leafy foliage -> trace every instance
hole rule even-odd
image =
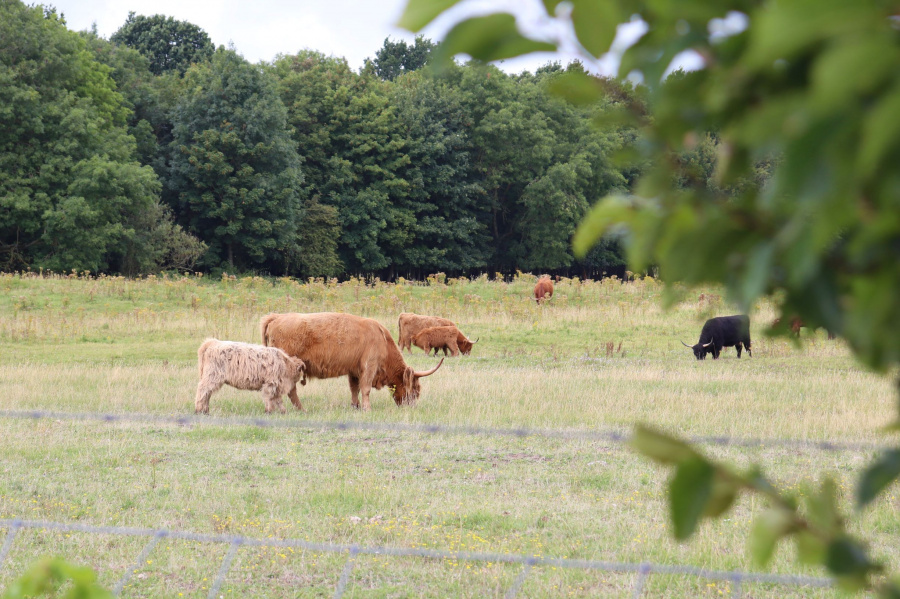
[[[63,599],[111,599],[114,595],[96,584],[96,575],[90,568],[75,566],[60,558],[46,558],[33,565],[21,578],[12,582],[2,595],[2,599],[20,599],[38,597],[46,595]],[[63,592],[59,594],[61,587]]]
[[[860,360],[881,370],[900,363],[900,303],[895,292],[900,284],[897,248],[900,144],[900,52],[895,2],[811,3],[806,0],[763,3],[724,0],[699,3],[572,2],[572,10],[554,17],[558,0],[544,1],[548,19],[568,19],[588,62],[610,49],[618,23],[637,14],[648,30],[623,53],[618,73],[642,79],[650,115],[639,101],[623,102],[616,119],[640,128],[642,157],[650,166],[627,195],[615,194],[595,206],[582,223],[573,243],[582,257],[606,234],[624,231],[630,266],[638,271],[657,264],[662,279],[693,284],[721,281],[740,304],[748,309],[760,296],[780,291],[782,319],[793,316],[843,334]],[[751,539],[751,550],[760,563],[768,561],[778,539],[794,534],[802,560],[824,566],[848,589],[878,588],[882,596],[898,596],[896,584],[871,577],[883,569],[846,530],[834,506],[834,485],[827,478],[801,514],[794,498],[776,491],[760,474],[734,475],[676,440],[639,428],[634,443],[639,451],[677,467],[669,492],[676,537],[689,537],[703,513],[717,514],[726,509],[738,488],[765,494],[774,505],[759,517]],[[509,14],[473,18],[456,25],[457,37],[437,59],[461,52],[490,61],[497,34],[480,29],[485,19],[513,19]],[[900,475],[896,450],[883,455],[863,476],[856,497],[864,507]],[[557,84],[556,91],[579,103],[599,101],[610,89],[582,73],[572,73]],[[416,31],[457,2],[410,0],[401,22]],[[666,76],[677,54],[690,50],[704,61],[700,70]],[[714,493],[717,472],[726,485]],[[524,41],[511,55],[527,52]],[[662,446],[681,458],[662,455]]]
[[[284,269],[285,255],[299,253],[297,227],[302,215],[302,180],[299,157],[287,127],[287,114],[272,83],[260,69],[249,64],[233,51],[219,49],[210,62],[195,66],[185,75],[187,92],[175,110],[170,173],[167,183],[170,201],[181,223],[210,246],[204,260],[213,266]]]
[[[136,14],[132,11],[122,26],[109,38],[113,42],[122,44],[138,51],[149,60],[150,71],[156,75],[172,71],[183,74],[191,64],[198,63],[210,58],[215,49],[208,35],[196,25],[159,14],[148,17]]]
[[[417,70],[425,66],[431,52],[435,46],[431,41],[423,36],[417,36],[412,44],[407,44],[404,40],[392,41],[389,37],[385,39],[382,48],[377,51],[371,62],[377,76],[384,80],[392,81],[402,74]]]
[[[166,252],[156,244],[159,239],[147,234],[146,215],[155,211],[160,227],[172,223],[158,207],[159,183],[152,169],[136,162],[136,142],[126,129],[128,106],[119,93],[107,67],[95,61],[82,37],[67,30],[53,12],[45,16],[41,7],[28,8],[18,2],[4,0],[0,6],[0,121],[11,125],[0,129],[0,260],[4,268],[41,267],[56,270],[122,270],[132,274],[158,269],[162,264],[155,259]]]

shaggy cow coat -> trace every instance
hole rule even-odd
[[[750,333],[750,321],[748,316],[744,315],[725,316],[708,319],[702,328],[699,342],[693,346],[688,346],[682,342],[683,345],[692,349],[696,358],[700,360],[705,359],[707,353],[712,353],[714,359],[718,359],[723,347],[734,346],[737,352],[737,358],[741,357],[742,345],[747,351],[748,355],[752,357]]]
[[[398,347],[385,327],[375,320],[344,313],[281,314],[269,314],[261,319],[261,334],[265,345],[280,348],[290,355],[301,359],[306,364],[308,377],[321,379],[348,376],[353,407],[360,407],[359,396],[361,392],[363,411],[370,408],[370,389],[392,388],[394,399],[397,405],[416,402],[421,390],[419,379],[436,371],[443,361],[428,371],[418,372],[406,364]],[[288,394],[295,406],[301,407],[295,389]]]
[[[241,390],[261,390],[268,414],[277,407],[282,413],[286,412],[280,397],[286,393],[296,393],[295,388],[298,380],[305,384],[305,365],[301,360],[289,356],[281,350],[247,343],[206,339],[198,350],[198,363],[200,378],[195,399],[195,412],[209,414],[209,397],[225,384]]]
[[[447,326],[430,327],[421,331],[414,337],[413,344],[428,353],[433,349],[436,357],[439,350],[443,349],[445,357],[449,348],[452,357],[458,356],[460,352],[465,355],[469,355],[474,344],[462,334],[456,326],[451,325]]]
[[[456,326],[452,321],[441,317],[413,314],[415,313],[401,313],[398,320],[399,336],[398,344],[401,350],[405,349],[411,353],[411,345],[415,336],[423,330],[430,327],[443,326]]]
[[[553,295],[554,289],[553,283],[549,276],[542,276],[537,282],[534,288],[534,295],[535,301],[539,304],[546,300],[550,299]]]

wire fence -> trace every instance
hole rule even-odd
[[[214,599],[222,587],[238,551],[244,547],[264,547],[295,548],[323,553],[346,554],[347,559],[335,587],[334,598],[341,598],[350,584],[350,577],[360,555],[382,556],[461,561],[502,563],[522,566],[522,569],[505,593],[505,597],[512,599],[526,584],[533,567],[548,566],[559,568],[635,574],[631,595],[636,598],[642,596],[649,575],[679,575],[731,583],[729,597],[741,597],[742,584],[759,583],[789,586],[828,587],[833,583],[827,578],[712,570],[686,565],[675,565],[600,561],[501,553],[455,552],[417,548],[319,543],[290,538],[282,539],[263,539],[234,535],[215,535],[160,529],[119,527],[45,521],[0,519],[0,527],[8,530],[0,553],[0,570],[12,547],[17,534],[23,529],[113,535],[151,537],[129,569],[120,578],[113,591],[116,596],[120,595],[133,574],[146,566],[147,559],[161,539],[170,539],[229,545],[207,596]]]
[[[688,576],[730,583],[730,597],[741,597],[743,583],[762,583],[790,586],[829,587],[833,582],[826,578],[711,570],[689,565],[615,562],[496,553],[456,552],[416,548],[319,543],[296,539],[260,539],[236,535],[207,534],[161,529],[116,527],[34,520],[0,519],[0,527],[7,530],[0,552],[0,569],[11,550],[17,534],[21,529],[31,529],[151,537],[131,567],[124,573],[113,589],[115,596],[120,595],[134,573],[141,569],[160,540],[165,538],[229,545],[207,597],[215,597],[225,580],[235,558],[242,547],[284,547],[348,555],[335,588],[334,597],[341,598],[350,584],[352,573],[360,555],[371,555],[428,559],[502,563],[520,565],[522,569],[505,593],[505,597],[513,599],[527,583],[527,579],[535,566],[635,574],[631,596],[642,597],[648,577],[655,574]],[[428,424],[382,423],[362,421],[326,421],[280,417],[252,418],[226,418],[205,416],[46,411],[42,410],[0,410],[0,418],[91,422],[160,424],[184,426],[235,426],[303,430],[353,430],[423,434],[470,435],[509,437],[539,437],[597,441],[625,444],[631,439],[627,432],[611,430],[516,428],[501,428]],[[878,451],[886,449],[884,445],[862,442],[840,442],[779,438],[737,438],[725,436],[697,436],[689,438],[691,442],[716,446],[742,447],[802,448],[826,451]]]
[[[417,424],[359,421],[329,421],[278,416],[253,418],[227,418],[206,416],[127,413],[63,412],[39,410],[0,410],[0,418],[40,420],[45,419],[63,421],[97,421],[111,423],[128,423],[161,424],[188,426],[237,426],[300,430],[350,430],[428,434],[514,437],[536,437],[608,442],[627,444],[631,437],[628,432],[612,430],[477,427],[462,425]],[[784,438],[745,438],[725,436],[691,436],[686,439],[692,443],[718,446],[810,449],[825,451],[858,451],[875,452],[890,449],[887,445],[868,442],[827,441]]]

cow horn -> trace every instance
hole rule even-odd
[[[414,372],[414,376],[418,378],[428,376],[434,373],[442,364],[445,358],[442,358],[440,362],[433,368],[429,370],[420,372]]]
[[[471,342],[473,345],[477,343],[478,342],[480,338],[476,338],[476,340]]]
[[[710,342],[706,344],[703,344],[703,347],[708,347],[713,344],[714,340],[714,339],[711,338]]]
[[[681,342],[684,346],[692,349],[692,346],[685,344],[682,340]]]

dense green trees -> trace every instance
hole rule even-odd
[[[191,64],[202,62],[213,55],[214,46],[205,31],[193,24],[162,15],[144,16],[130,12],[123,26],[111,36],[110,41],[135,49],[148,59],[150,71],[157,75],[172,71],[183,74]]]
[[[232,50],[215,50],[200,27],[160,15],[146,17],[133,14],[108,42],[91,32],[69,33],[58,18],[12,0],[3,0],[3,9],[28,24],[6,19],[1,27],[26,33],[0,39],[4,78],[2,118],[2,167],[0,229],[0,260],[5,268],[37,267],[142,272],[164,267],[220,268],[299,276],[336,276],[349,273],[416,278],[440,271],[456,274],[534,269],[594,275],[623,268],[618,244],[611,242],[603,255],[576,260],[569,246],[576,225],[601,195],[627,190],[634,173],[610,162],[610,155],[633,139],[633,132],[615,125],[599,131],[589,123],[609,111],[612,99],[573,108],[546,91],[567,71],[556,64],[516,76],[482,64],[453,65],[440,74],[424,67],[437,47],[421,36],[412,43],[388,40],[357,73],[344,60],[309,50],[252,66]]]
[[[273,81],[258,67],[251,65],[233,51],[220,48],[209,62],[197,65],[186,73],[185,90],[174,112],[171,160],[167,182],[168,199],[182,224],[210,246],[203,260],[207,265],[242,269],[261,268],[276,272],[286,272],[287,257],[299,255],[298,226],[302,216],[300,159],[287,127],[287,113],[276,92]]]
[[[1,0],[0,5],[0,126],[0,264],[4,268],[40,267],[57,270],[106,270],[134,273],[150,271],[166,265],[166,257],[175,253],[174,246],[190,246],[192,241],[176,228],[158,202],[160,185],[151,167],[140,165],[135,140],[128,131],[129,108],[110,76],[110,69],[93,58],[84,39],[68,30],[55,14],[11,0]]]
[[[420,35],[416,37],[411,45],[402,40],[396,41],[386,38],[382,47],[376,53],[371,63],[376,74],[381,78],[387,80],[394,80],[401,74],[417,70],[426,65],[434,44],[429,40]]]

